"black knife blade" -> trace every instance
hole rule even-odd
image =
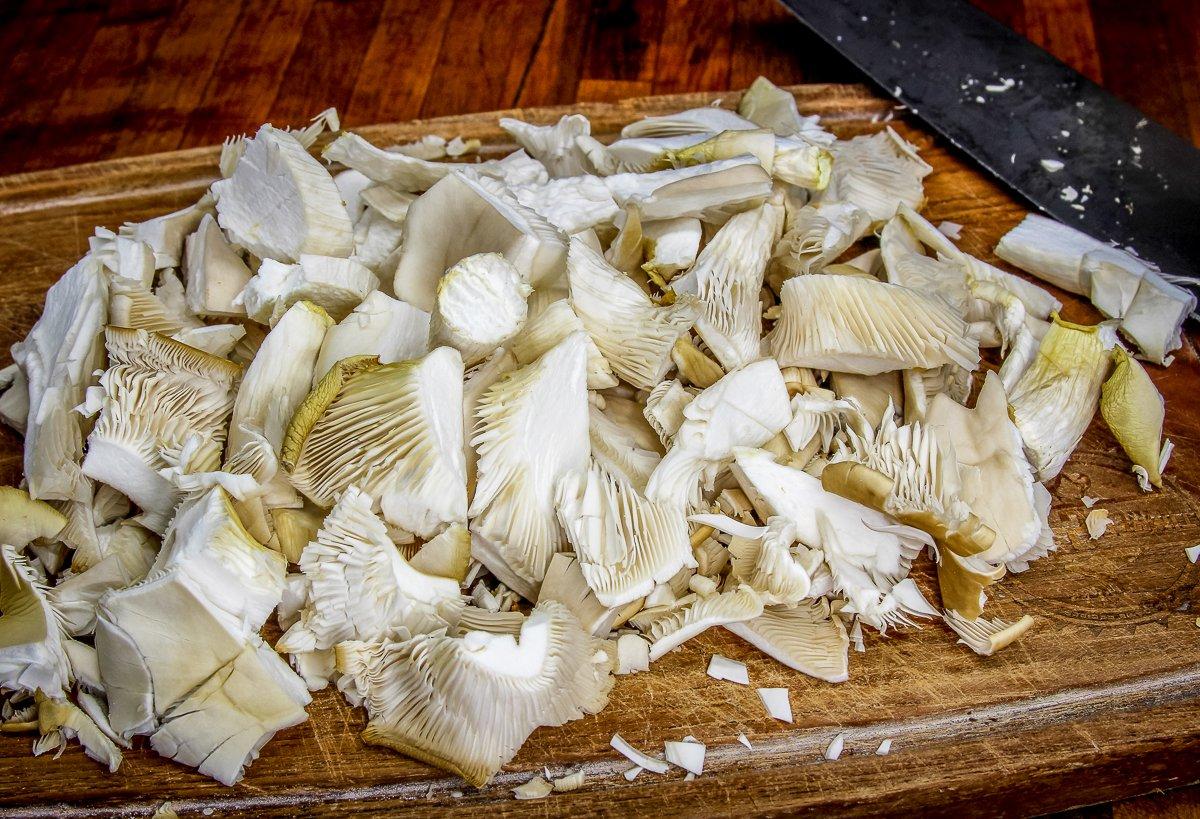
[[[1131,249],[1169,274],[1200,280],[1200,151],[967,2],[960,0],[781,0],[784,6],[927,123],[1045,213],[1094,236]]]

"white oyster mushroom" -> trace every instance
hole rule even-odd
[[[688,269],[694,264],[701,244],[702,228],[700,220],[691,216],[646,222],[641,225],[646,258],[644,268],[648,274],[659,279],[662,284],[667,283],[681,271]]]
[[[791,274],[805,274],[820,271],[870,231],[871,218],[867,211],[856,205],[848,203],[822,201],[802,208],[791,219],[774,252],[775,264]]]
[[[518,202],[539,214],[564,233],[571,234],[613,222],[620,210],[603,179],[589,174],[551,180],[547,182],[508,186],[507,190]]]
[[[366,190],[376,184],[364,174],[358,171],[349,169],[333,175],[333,181],[345,206],[349,217],[352,223],[357,223],[368,203],[363,195]]]
[[[293,304],[307,300],[325,309],[335,321],[343,318],[379,286],[379,281],[367,267],[352,259],[303,254],[297,264],[284,264],[271,259],[264,259],[257,273],[234,301],[244,307],[249,318],[260,323],[274,326]]]
[[[592,339],[616,375],[637,387],[649,389],[659,383],[672,367],[671,352],[677,340],[687,332],[697,318],[695,299],[682,298],[670,306],[657,307],[634,281],[612,267],[603,257],[577,238],[571,238],[567,265],[572,305]]]
[[[110,366],[100,378],[104,395],[99,418],[88,440],[88,453],[83,462],[83,473],[122,492],[142,509],[144,526],[162,533],[179,498],[173,487],[158,471],[171,465],[167,458],[180,451],[189,435],[199,435],[212,453],[219,453],[224,443],[226,427],[234,403],[233,384],[242,371],[239,366],[158,334],[109,326],[105,334]]]
[[[794,607],[768,607],[755,619],[724,625],[725,628],[786,666],[818,679],[833,683],[845,682],[848,678],[848,657],[849,639],[841,618],[832,614],[828,600],[818,598]]]
[[[446,270],[466,257],[480,253],[499,253],[517,268],[526,282],[534,288],[550,287],[560,279],[565,268],[566,243],[561,233],[543,217],[516,201],[495,193],[479,181],[460,173],[446,176],[412,204],[406,217],[404,237],[394,282],[396,296],[423,310],[432,311],[435,305],[437,282]]]
[[[494,161],[477,164],[435,162],[402,152],[386,150],[373,145],[355,133],[342,133],[322,151],[322,157],[327,161],[340,163],[363,174],[373,181],[401,191],[416,192],[428,190],[446,176],[459,170],[469,169],[475,173],[490,174],[498,163]]]
[[[821,195],[821,201],[849,203],[866,211],[874,222],[883,222],[894,216],[901,202],[917,210],[924,201],[923,179],[933,168],[918,156],[916,148],[889,127],[884,132],[856,137],[850,140],[834,143],[830,148],[835,158],[829,183]]]
[[[184,329],[172,334],[170,338],[219,358],[227,358],[245,335],[246,331],[243,325],[234,323],[207,325],[201,327]]]
[[[944,395],[933,396],[925,419],[930,425],[944,430],[952,442],[960,466],[963,484],[960,497],[996,535],[991,547],[980,554],[981,558],[993,563],[1015,561],[1035,551],[1044,552],[1053,547],[1053,536],[1038,497],[1049,493],[1034,478],[1033,470],[1026,458],[1020,433],[1009,417],[1008,401],[999,377],[988,372],[973,409],[968,409]]]
[[[854,276],[811,275],[792,278],[782,287],[782,315],[767,340],[780,365],[872,375],[898,369],[931,369],[951,362],[972,371],[979,365],[978,343],[968,335],[966,324],[940,299],[897,285]]]
[[[1122,318],[1120,326],[1122,333],[1132,340],[1147,359],[1158,364],[1168,365],[1171,360],[1171,354],[1182,346],[1182,324],[1190,316],[1194,315],[1197,303],[1196,297],[1189,291],[1168,281],[1166,277],[1151,270],[1146,272],[1130,305]]]
[[[237,784],[262,747],[280,730],[300,724],[308,718],[304,708],[311,700],[303,682],[273,652],[262,646],[246,645],[237,655],[162,714],[160,727],[150,736],[150,745],[156,752],[181,764],[188,765],[226,785]]]
[[[453,348],[441,347],[422,358],[385,365],[369,356],[346,359],[335,365],[297,410],[287,430],[280,458],[295,487],[320,506],[331,507],[339,493],[355,485],[379,502],[385,519],[391,524],[425,539],[434,536],[447,524],[466,521],[466,471],[463,450],[463,369],[461,356]]]
[[[600,641],[590,638],[563,605],[550,601],[538,605],[522,625],[519,636],[472,631],[460,638],[437,635],[418,635],[408,640],[371,643],[345,642],[337,647],[337,664],[364,701],[371,720],[362,737],[367,743],[391,748],[460,775],[480,788],[512,757],[534,729],[541,725],[557,726],[603,709],[612,685],[610,663]]]
[[[110,589],[126,588],[144,578],[154,561],[159,545],[149,531],[134,523],[121,522],[105,528],[105,553],[93,566],[60,582],[50,592],[56,608],[60,611],[65,628],[72,636],[87,635],[94,631],[96,619],[96,605],[101,596]]]
[[[585,469],[589,459],[585,334],[575,332],[532,363],[506,374],[481,396],[475,411],[478,421],[472,441],[478,452],[478,483],[469,511],[476,540],[476,556],[506,585],[532,600],[554,553],[561,549],[563,538],[555,513],[555,491],[562,476]]]
[[[36,698],[37,704],[37,727],[40,735],[33,748],[34,757],[52,751],[61,752],[69,739],[78,739],[86,755],[106,766],[110,774],[116,772],[123,760],[122,754],[100,725],[87,714],[68,700],[52,698],[39,693]],[[86,694],[82,691],[79,696],[82,703]]]
[[[545,306],[539,311],[534,311],[531,304],[530,316],[522,332],[510,341],[509,348],[517,361],[522,364],[531,363],[573,333],[578,332],[584,335],[587,360],[587,385],[590,390],[601,390],[617,386],[618,382],[609,363],[586,330],[585,326],[569,300],[559,299]]]
[[[645,401],[644,414],[648,422],[659,436],[661,442],[665,445],[676,435],[685,420],[684,409],[695,396],[696,392],[687,390],[678,380],[662,381],[651,390]]]
[[[766,77],[758,76],[742,95],[738,107],[738,114],[759,127],[771,129],[777,136],[798,137],[817,145],[828,145],[834,142],[834,136],[820,128],[818,116],[800,116],[793,94],[771,83]]]
[[[205,326],[202,321],[190,312],[182,296],[182,288],[178,279],[169,270],[162,273],[162,283],[155,293],[132,280],[115,278],[110,282],[109,324],[134,329],[141,329],[172,335],[185,329],[197,329]]]
[[[374,210],[379,214],[392,222],[401,224],[405,221],[409,207],[418,198],[419,194],[407,192],[399,192],[382,184],[373,184],[361,192],[361,198],[365,206]]]
[[[501,377],[519,366],[518,359],[505,348],[496,351],[487,359],[465,375],[463,390],[463,437],[468,486],[468,503],[473,497],[477,479],[477,467],[478,455],[471,443],[472,433],[476,420],[476,412],[480,399]]]
[[[151,248],[155,257],[154,265],[156,269],[178,268],[183,257],[185,238],[196,230],[204,215],[213,213],[214,205],[212,196],[207,193],[194,204],[173,212],[155,217],[139,223],[125,223],[119,228],[118,235],[142,242]]]
[[[554,125],[536,125],[511,118],[501,118],[498,125],[511,136],[533,157],[545,165],[552,178],[572,177],[587,173],[591,168],[591,164],[576,143],[577,136],[590,135],[591,129],[589,120],[581,114],[563,115]]]
[[[227,316],[236,317],[245,316],[245,309],[234,301],[249,282],[253,275],[242,259],[229,244],[214,218],[206,213],[196,231],[186,239],[185,269],[187,280],[187,308],[197,315]]]
[[[338,361],[350,357],[364,355],[376,356],[383,365],[420,357],[428,353],[430,314],[375,290],[345,318],[326,332],[312,375],[312,387],[316,385]]]
[[[373,272],[392,272],[388,262],[398,255],[403,235],[403,220],[396,221],[386,216],[373,208],[368,207],[355,225],[354,239],[355,247],[351,259],[363,265]]]
[[[643,174],[627,173],[604,177],[605,182],[619,207],[636,206],[645,220],[692,217],[711,222],[722,222],[733,214],[760,206],[771,195],[771,177],[753,156],[741,156],[700,165]]]
[[[94,234],[88,241],[92,255],[116,278],[130,280],[148,289],[152,287],[156,269],[155,252],[149,244],[133,237],[120,235],[106,228],[97,227]]]
[[[83,401],[87,387],[94,382],[93,372],[104,365],[103,329],[107,316],[108,284],[101,265],[89,255],[77,262],[49,289],[43,311],[24,340],[13,345],[13,357],[23,374],[29,404],[24,446],[24,473],[31,496],[41,499],[88,501],[91,496],[90,483],[80,468],[84,437],[81,417],[72,410]]]
[[[287,560],[279,553],[263,546],[246,531],[234,508],[230,497],[223,489],[215,488],[182,505],[169,529],[149,574],[152,578],[170,571],[179,571],[181,583],[194,590],[197,597],[203,600],[213,614],[225,620],[231,629],[258,630],[281,601]]]
[[[1108,323],[1091,326],[1071,324],[1054,317],[1052,325],[1044,338],[1033,361],[1014,386],[1009,396],[1012,417],[1021,433],[1029,459],[1040,480],[1049,480],[1058,474],[1083,436],[1098,407],[1102,385],[1109,375],[1111,363],[1108,351],[1118,342],[1113,327]]]
[[[288,263],[298,261],[303,253],[345,258],[353,251],[352,224],[339,192],[328,170],[312,157],[294,135],[264,124],[246,147],[231,176],[214,183],[212,187],[219,223],[232,240],[258,257]]]
[[[292,653],[331,649],[344,640],[366,640],[395,636],[403,629],[412,634],[429,633],[455,624],[464,603],[457,580],[423,573],[403,557],[389,536],[384,522],[372,511],[373,499],[353,486],[343,493],[302,555],[299,563],[309,585],[307,600],[297,622],[289,628],[276,646],[279,651]]]
[[[756,619],[763,613],[763,603],[759,595],[747,585],[740,584],[730,590],[699,598],[650,623],[646,633],[651,640],[650,659],[653,662],[709,628]]]
[[[597,465],[615,478],[630,484],[640,492],[644,492],[650,476],[662,457],[663,449],[657,435],[641,414],[641,407],[636,401],[610,396],[605,399],[603,409],[594,402],[589,408],[589,434],[593,457]]]
[[[672,136],[701,133],[718,133],[722,131],[755,130],[760,126],[726,109],[715,107],[701,107],[666,115],[647,117],[625,126],[621,132],[621,138]]]
[[[688,275],[695,278],[697,295],[704,306],[695,326],[698,334],[726,370],[743,366],[762,356],[762,325],[760,292],[766,267],[773,245],[779,237],[782,213],[773,205],[768,203],[730,218],[704,247]]]
[[[461,353],[466,368],[481,361],[519,332],[528,315],[527,298],[531,290],[517,269],[497,253],[471,255],[452,266],[438,282],[435,308],[430,319],[430,346],[452,346]]]
[[[67,637],[48,590],[24,556],[11,544],[0,545],[0,686],[7,690],[34,692],[39,690],[51,697],[61,697],[70,684],[71,672],[64,645]]]
[[[683,408],[684,420],[665,456],[653,473],[647,486],[646,495],[650,500],[680,508],[687,504],[697,505],[701,475],[733,457],[735,447],[761,446],[781,431],[792,418],[786,387],[778,367],[773,359],[763,359],[729,373],[693,399]]]
[[[775,463],[771,455],[761,450],[739,449],[735,457],[734,472],[748,493],[761,498],[762,513],[784,517],[795,525],[797,540],[813,549],[820,549],[833,575],[835,590],[847,599],[849,607],[869,624],[882,630],[891,623],[904,622],[904,612],[890,592],[893,586],[907,576],[912,561],[924,546],[932,543],[932,538],[920,530],[895,524],[891,516],[825,491],[820,480],[800,470]]]
[[[307,301],[300,301],[290,307],[265,338],[244,374],[234,402],[226,447],[227,458],[231,458],[252,439],[254,431],[272,433],[270,443],[277,450],[282,445],[281,430],[271,429],[272,414],[287,422],[306,395],[315,376],[314,364],[332,322],[325,310]]]
[[[23,369],[14,362],[0,371],[0,420],[18,433],[25,435],[29,411],[29,388]]]
[[[577,555],[585,580],[601,604],[608,607],[623,606],[649,594],[657,583],[665,583],[684,567],[695,567],[687,524],[679,510],[647,500],[637,488],[594,463],[585,473],[568,473],[559,484],[557,504],[558,516]]]

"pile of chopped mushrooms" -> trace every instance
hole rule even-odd
[[[114,231],[97,228],[87,253],[48,291],[44,312],[1,373],[0,418],[24,435],[24,488],[0,488],[0,730],[35,733],[34,754],[62,749],[71,738],[113,771],[139,735],[159,754],[232,785],[275,733],[305,721],[311,692],[331,685],[370,718],[363,739],[444,768],[482,787],[535,731],[601,711],[617,674],[638,672],[708,628],[723,627],[789,668],[833,684],[848,679],[848,646],[925,618],[941,620],[969,649],[986,656],[1017,640],[1034,622],[987,617],[988,587],[1054,551],[1048,489],[1100,408],[1145,492],[1159,488],[1172,445],[1162,440],[1164,403],[1139,359],[1167,366],[1195,299],[1137,257],[1039,216],[1029,216],[1001,240],[996,255],[1060,289],[1085,296],[1109,319],[1088,327],[1061,320],[1051,291],[961,251],[954,224],[936,227],[920,215],[930,165],[893,129],[842,141],[798,111],[793,97],[760,77],[733,111],[713,106],[635,121],[605,145],[577,113],[548,126],[501,119],[521,150],[481,162],[478,142],[433,137],[383,149],[344,131],[330,110],[302,130],[262,129],[224,144],[220,178],[195,205]],[[701,771],[705,747],[691,738],[667,744],[664,762],[612,739],[639,769]],[[907,575],[923,550],[937,563],[938,597],[933,603]],[[580,786],[578,774],[519,787],[525,798]],[[787,689],[759,689],[768,714],[791,720]],[[744,682],[744,665],[713,657],[712,676]],[[273,614],[282,635],[272,648],[260,633]]]

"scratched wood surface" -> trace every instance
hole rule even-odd
[[[995,617],[1033,613],[1039,624],[1020,643],[990,659],[955,645],[952,633],[936,625],[867,638],[867,653],[851,655],[851,681],[833,687],[788,670],[718,628],[690,642],[641,675],[619,678],[604,712],[556,729],[540,729],[488,789],[475,790],[422,764],[360,742],[364,715],[329,690],[316,694],[307,723],[277,735],[240,785],[228,789],[142,749],[129,752],[119,773],[109,776],[74,747],[58,760],[30,757],[28,738],[0,737],[0,810],[27,815],[147,814],[167,799],[181,812],[246,810],[260,815],[408,813],[638,815],[849,814],[913,811],[943,816],[1038,813],[1117,799],[1200,780],[1200,593],[1200,568],[1185,561],[1184,547],[1200,542],[1200,456],[1193,445],[1200,432],[1200,368],[1191,338],[1170,369],[1152,372],[1168,403],[1166,433],[1179,444],[1161,492],[1140,494],[1117,445],[1100,423],[1094,424],[1052,489],[1057,552],[999,586],[988,611]],[[0,350],[23,336],[38,314],[45,289],[84,251],[91,228],[162,213],[194,200],[215,176],[215,149],[192,150],[0,178]],[[987,259],[997,238],[1023,216],[1023,208],[939,142],[899,116],[895,124],[936,168],[927,181],[930,219],[961,222],[963,249]],[[644,773],[630,784],[619,775],[629,765],[607,746],[614,731],[646,750],[691,733],[709,746],[706,774],[694,781]],[[797,86],[801,110],[819,114],[842,137],[869,131],[890,106],[860,86]],[[507,149],[493,113],[362,128],[364,136],[384,144],[431,132],[482,138],[493,152]],[[685,94],[576,106],[591,117],[596,133],[610,135],[631,119],[738,95]],[[584,789],[538,802],[514,802],[508,790],[545,766],[555,775],[582,767],[588,776]],[[769,720],[753,690],[760,685],[790,687],[795,725]],[[747,662],[752,688],[706,678],[706,663],[714,651]],[[1101,541],[1091,543],[1083,526],[1084,494],[1099,497],[1114,521]],[[0,482],[19,479],[19,438],[0,431]],[[820,761],[825,744],[838,732],[847,733],[846,753],[837,763]],[[1093,309],[1065,296],[1067,318],[1095,321]],[[567,108],[517,110],[515,115],[550,122]],[[913,574],[932,595],[930,565],[923,557]],[[883,738],[894,740],[890,756],[872,754]],[[735,741],[743,731],[755,746],[750,752]]]

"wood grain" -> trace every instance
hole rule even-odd
[[[523,106],[611,100],[646,94],[743,88],[760,73],[780,83],[863,82],[863,75],[771,0],[479,0],[125,0],[119,1],[14,0],[0,5],[0,68],[7,69],[0,91],[0,174],[217,143],[226,136],[254,130],[264,121],[294,122],[336,105],[348,126]],[[971,0],[985,10],[1174,130],[1200,144],[1200,17],[1194,0]]]
[[[404,757],[361,744],[364,716],[330,690],[316,694],[308,722],[275,737],[240,785],[229,789],[138,748],[113,777],[72,747],[60,760],[30,757],[28,738],[0,737],[0,812],[59,816],[149,813],[166,799],[182,812],[243,810],[259,815],[416,813],[477,814],[677,815],[682,807],[699,816],[762,814],[858,815],[909,811],[936,816],[1037,813],[1099,802],[1190,783],[1200,777],[1200,629],[1195,625],[1200,567],[1187,563],[1182,549],[1200,541],[1200,454],[1191,444],[1200,434],[1200,405],[1189,398],[1200,381],[1195,339],[1190,338],[1171,369],[1152,373],[1168,402],[1167,433],[1180,443],[1161,492],[1143,496],[1128,473],[1125,457],[1102,424],[1095,423],[1053,488],[1057,553],[999,586],[988,611],[1001,618],[1033,613],[1039,625],[1018,644],[990,659],[974,656],[938,625],[868,637],[868,651],[851,657],[851,681],[832,687],[786,669],[722,630],[708,631],[638,676],[620,678],[603,713],[554,729],[540,729],[489,788],[478,790]],[[215,176],[216,150],[204,148],[0,178],[0,270],[21,272],[0,277],[0,350],[24,335],[37,315],[46,288],[84,250],[93,225],[145,218],[194,200]],[[962,223],[964,249],[995,262],[989,248],[1024,213],[1005,192],[902,117],[895,124],[936,168],[928,181],[929,217]],[[614,731],[648,751],[690,733],[710,746],[706,774],[692,782],[644,773],[631,784],[618,774],[629,765],[607,746]],[[878,128],[869,121],[892,107],[860,86],[796,87],[801,110],[819,114],[842,137]],[[509,149],[491,113],[364,128],[363,135],[382,144],[434,133],[482,138],[489,153]],[[738,96],[727,92],[578,105],[603,137],[636,117]],[[797,720],[788,725],[767,718],[753,690],[705,676],[706,661],[715,651],[746,663],[754,686],[788,686]],[[508,790],[545,766],[556,776],[581,767],[588,775],[584,789],[536,803],[515,803]],[[1114,521],[1102,541],[1091,542],[1084,527],[1083,494],[1100,497]],[[19,478],[19,439],[0,432],[0,482]],[[820,760],[825,745],[838,731],[847,733],[847,754],[835,764]],[[503,113],[552,122],[567,108],[531,108]],[[1067,298],[1069,318],[1095,320],[1092,307]],[[932,594],[931,566],[923,557],[913,575]],[[893,752],[884,758],[872,753],[883,738],[893,738]],[[755,746],[751,753],[735,741],[743,731]]]

